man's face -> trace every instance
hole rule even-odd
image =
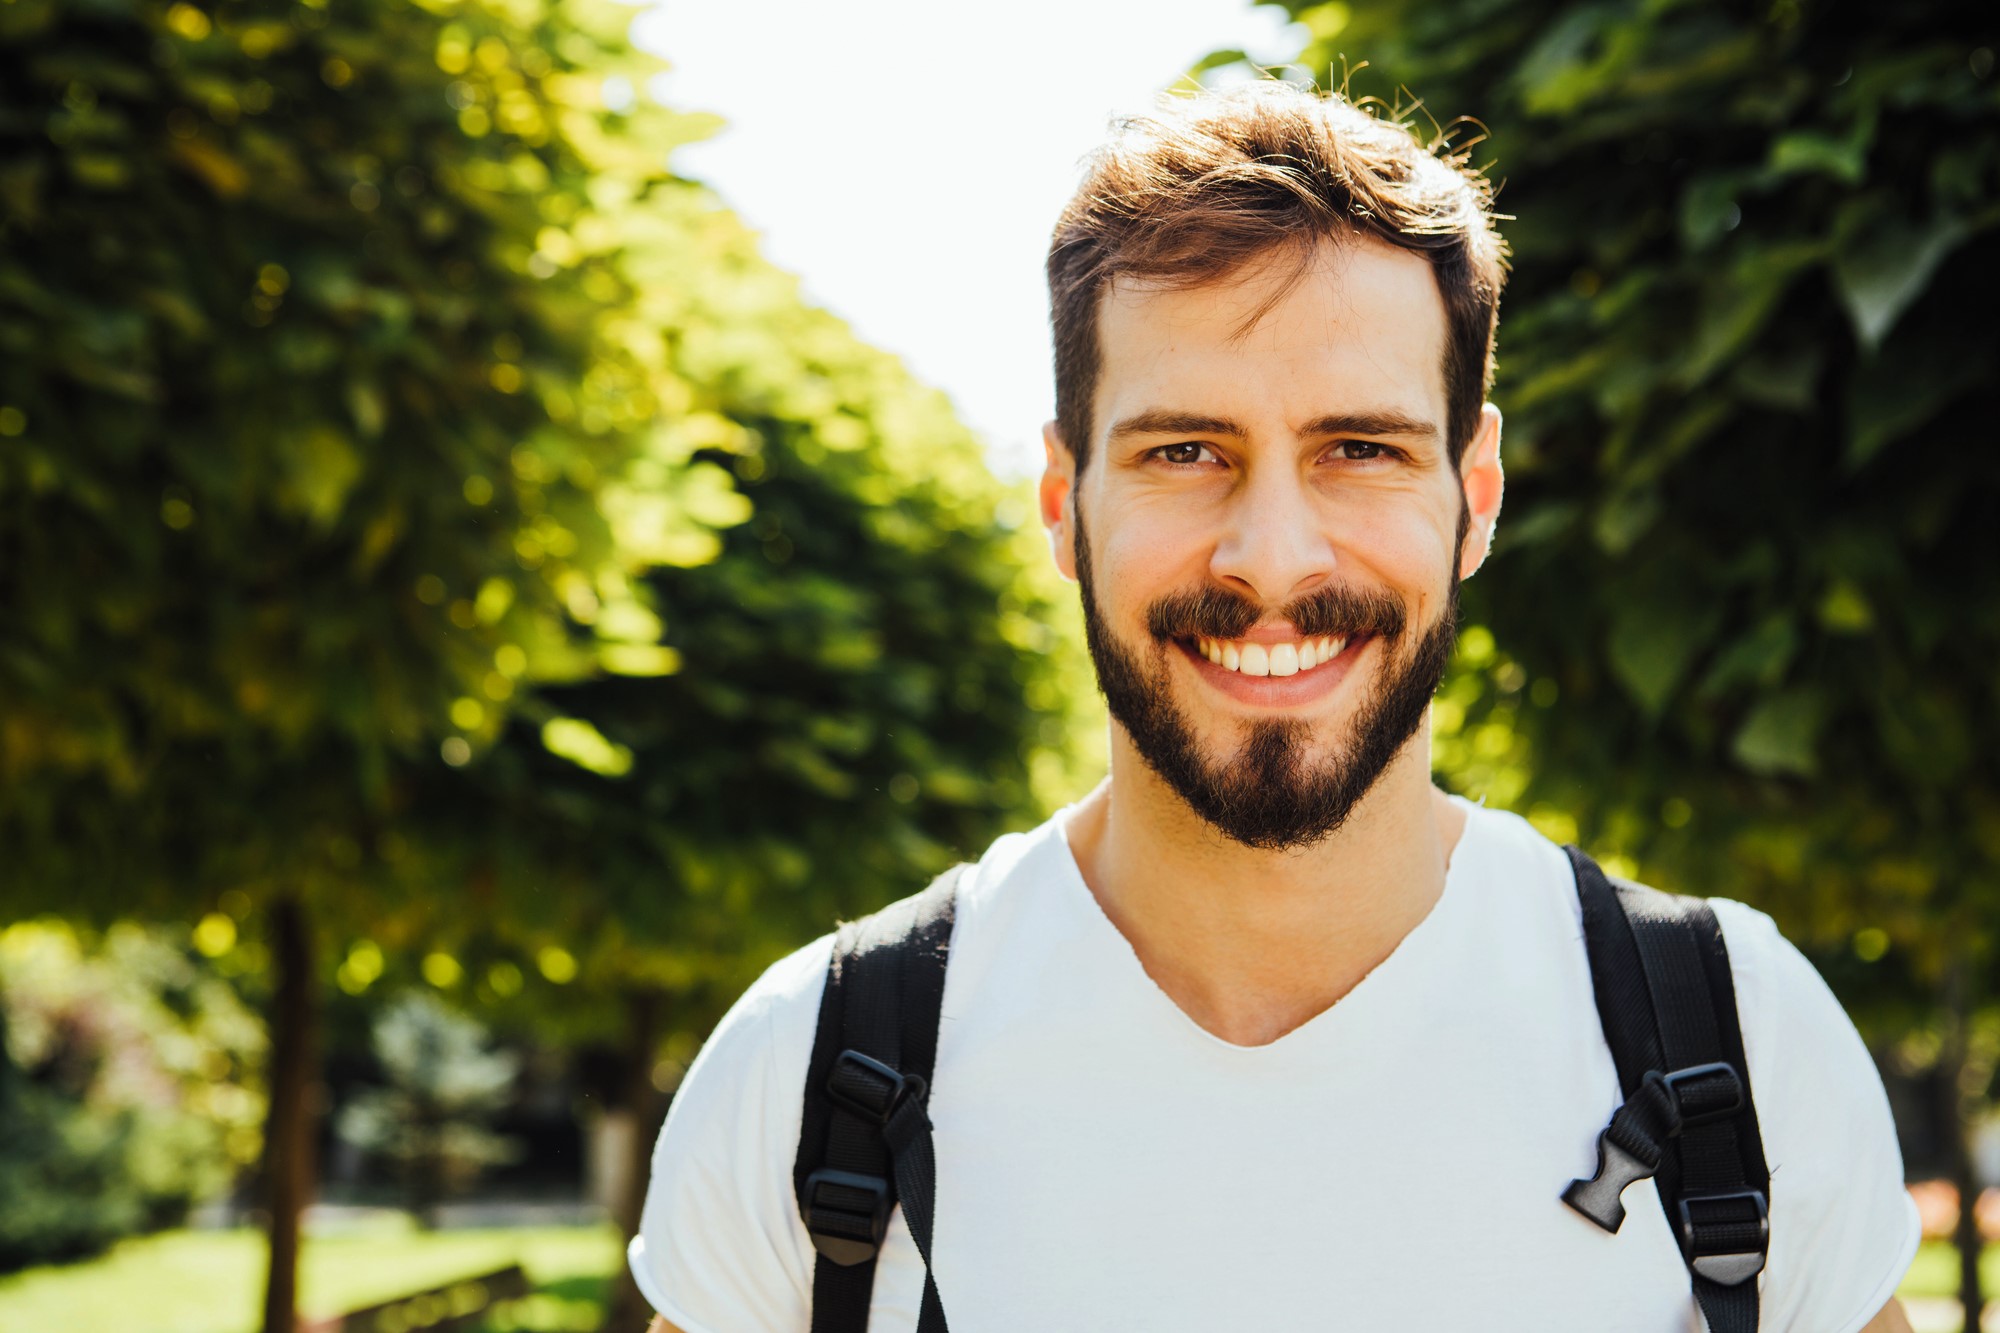
[[[1461,468],[1453,466],[1445,433],[1445,310],[1425,260],[1375,240],[1322,245],[1308,274],[1269,306],[1292,262],[1276,255],[1219,284],[1181,292],[1114,284],[1099,309],[1102,371],[1093,402],[1094,439],[1085,476],[1075,479],[1070,453],[1052,440],[1042,499],[1063,568],[1081,583],[1090,648],[1113,718],[1143,760],[1206,820],[1239,843],[1271,850],[1309,845],[1335,830],[1418,732],[1451,650],[1458,580],[1480,561],[1499,500],[1498,417],[1490,408]]]

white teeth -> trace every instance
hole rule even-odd
[[[1254,676],[1287,677],[1323,665],[1343,653],[1348,643],[1347,637],[1322,636],[1275,644],[1245,643],[1202,637],[1195,638],[1194,648],[1207,660],[1231,671]]]

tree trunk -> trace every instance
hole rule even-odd
[[[647,1183],[650,1148],[658,1127],[659,1095],[651,1080],[658,1044],[661,995],[656,989],[633,990],[626,995],[625,1056],[615,1105],[609,1111],[629,1117],[634,1131],[614,1138],[626,1160],[615,1165],[609,1176],[617,1184],[612,1194],[611,1210],[621,1241],[628,1241],[638,1231]],[[614,1283],[602,1333],[642,1333],[653,1313],[626,1266],[621,1260]]]
[[[271,904],[272,957],[276,979],[269,1024],[272,1057],[263,1172],[267,1190],[269,1263],[262,1333],[296,1333],[300,1217],[312,1194],[314,1181],[314,1087],[317,1068],[317,990],[310,926],[303,904],[288,895]]]
[[[1959,1253],[1959,1295],[1964,1314],[1963,1333],[1980,1333],[1984,1302],[1979,1271],[1983,1243],[1976,1211],[1979,1191],[1970,1139],[1973,1099],[1965,1087],[1972,1008],[1964,959],[1954,958],[1945,977],[1946,1035],[1939,1068],[1946,1082],[1941,1102],[1949,1123],[1942,1127],[1948,1150],[1952,1182],[1958,1194],[1959,1210],[1953,1239]]]

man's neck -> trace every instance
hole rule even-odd
[[[1144,762],[1114,724],[1110,778],[1084,800],[1066,828],[1069,842],[1088,887],[1157,985],[1196,1023],[1222,1040],[1248,1047],[1272,1042],[1330,1007],[1384,960],[1429,912],[1442,893],[1448,859],[1467,817],[1429,782],[1427,725],[1416,734],[1342,826],[1321,842],[1299,851],[1265,852],[1228,840],[1194,813]]]

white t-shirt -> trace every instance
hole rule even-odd
[[[1465,804],[1469,817],[1436,906],[1383,963],[1329,1010],[1267,1046],[1235,1047],[1200,1029],[1156,986],[1084,884],[1062,830],[1068,810],[1032,832],[1001,838],[961,881],[930,1107],[937,1152],[935,1275],[953,1333],[994,1331],[1447,1330],[1678,1333],[1700,1328],[1685,1267],[1649,1180],[1627,1189],[1623,1231],[1608,1235],[1559,1201],[1569,1180],[1594,1172],[1597,1137],[1621,1099],[1594,1003],[1572,873],[1561,850],[1518,817]],[[1771,1248],[1762,1287],[1764,1333],[1855,1333],[1893,1294],[1920,1237],[1884,1092],[1860,1038],[1821,979],[1760,911],[1719,900],[1771,1183]],[[814,1254],[792,1192],[803,1088],[831,942],[824,938],[776,964],[730,1010],[687,1075],[658,1142],[641,1231],[628,1252],[637,1283],[661,1313],[688,1333],[806,1333]],[[907,1333],[916,1326],[923,1268],[898,1210],[877,1269],[870,1333]]]

